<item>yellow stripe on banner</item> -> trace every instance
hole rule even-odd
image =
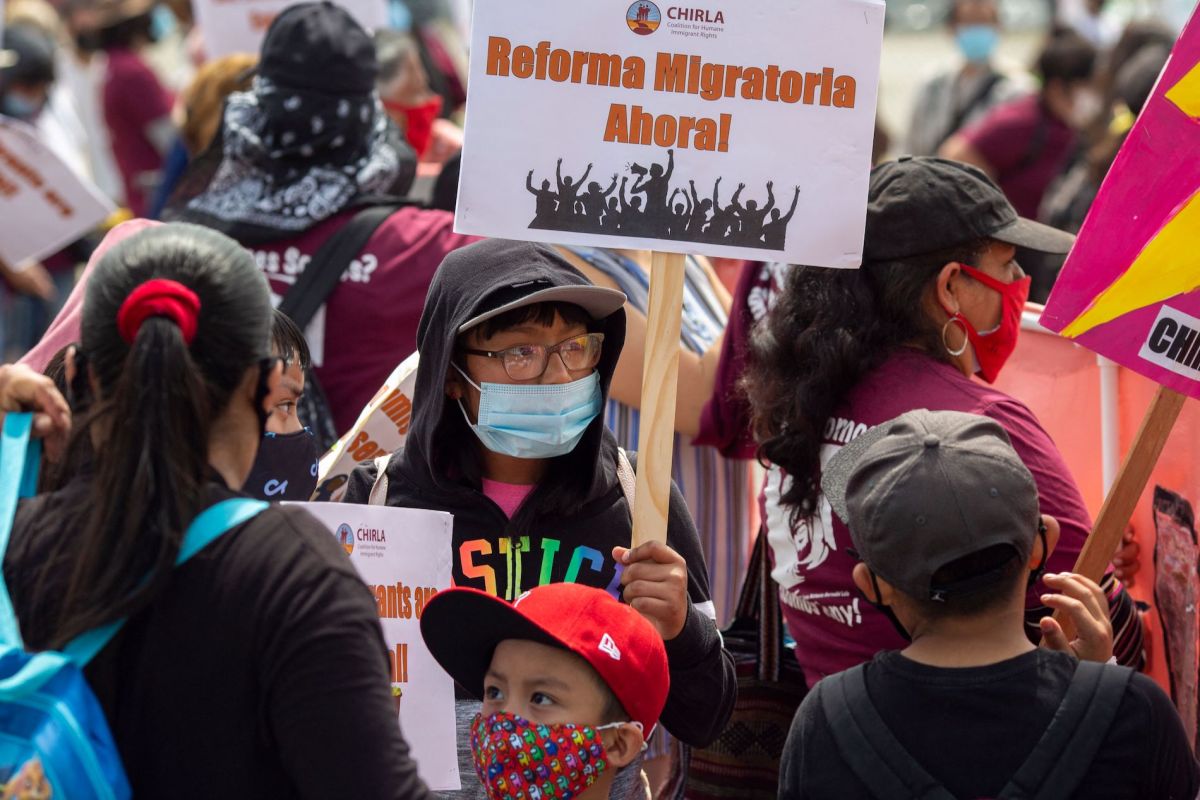
[[[1186,204],[1149,243],[1125,272],[1096,298],[1084,312],[1062,330],[1062,336],[1075,338],[1101,325],[1132,312],[1170,298],[1190,292],[1200,287],[1200,191]]]
[[[1177,83],[1165,94],[1166,99],[1175,105],[1188,116],[1194,118],[1200,118],[1200,64],[1197,64]]]

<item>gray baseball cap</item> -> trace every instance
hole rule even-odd
[[[1014,451],[1005,430],[991,418],[958,412],[914,410],[866,431],[834,455],[823,470],[821,486],[835,513],[847,524],[857,554],[870,569],[910,597],[941,600],[972,593],[990,585],[1004,572],[1001,567],[945,585],[934,585],[933,576],[942,567],[958,559],[996,545],[1009,544],[1023,561],[1029,560],[1040,523],[1037,488],[1032,475]]]

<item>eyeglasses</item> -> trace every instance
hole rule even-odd
[[[600,358],[604,333],[589,333],[567,339],[555,345],[549,346],[534,344],[520,345],[500,351],[489,351],[465,348],[461,351],[467,354],[501,359],[507,374],[512,380],[530,380],[539,378],[544,374],[551,354],[558,353],[568,371],[577,371],[595,368]]]

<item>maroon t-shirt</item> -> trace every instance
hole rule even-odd
[[[1021,216],[1036,219],[1043,195],[1050,184],[1064,169],[1075,144],[1076,136],[1073,130],[1046,110],[1038,95],[1034,94],[997,106],[978,122],[964,130],[962,136],[991,165],[996,182]]]
[[[148,200],[144,185],[145,177],[161,170],[164,159],[147,135],[147,131],[155,123],[170,116],[173,101],[171,96],[140,56],[126,48],[108,51],[106,74],[103,87],[103,111],[113,154],[124,185],[127,206],[136,218],[145,216]]]
[[[1005,429],[1016,451],[1031,472],[1038,487],[1041,511],[1056,518],[1061,526],[1060,539],[1046,566],[1049,572],[1071,571],[1091,527],[1090,518],[1078,489],[1063,458],[1030,409],[1016,399],[962,375],[959,369],[904,347],[861,381],[827,423],[821,457],[823,465],[844,445],[872,427],[915,409],[950,410],[989,416]],[[906,644],[883,614],[866,602],[850,577],[857,560],[846,551],[853,547],[846,527],[822,497],[818,516],[793,528],[788,522],[788,509],[778,504],[782,486],[789,478],[777,467],[771,467],[763,490],[764,522],[768,530],[785,621],[796,643],[796,654],[810,686],[823,677],[870,660],[881,650],[903,649]],[[1039,583],[1026,599],[1028,608],[1041,606],[1038,595],[1047,590]]]
[[[396,366],[416,349],[416,331],[431,278],[446,254],[478,239],[453,233],[453,216],[447,212],[406,207],[392,214],[374,233],[358,258],[352,261],[326,303],[313,318],[306,331],[317,376],[328,397],[338,433],[346,432]],[[297,279],[319,248],[357,212],[348,210],[291,239],[248,248],[269,279],[273,294],[281,298]]]
[[[744,267],[734,292],[732,308],[723,342],[712,395],[702,411],[699,431],[694,439],[694,444],[716,447],[726,458],[750,459],[755,456],[756,446],[751,428],[751,412],[748,401],[737,385],[746,369],[750,343],[754,328],[766,315],[783,289],[785,278],[793,265],[780,262],[751,262]]]

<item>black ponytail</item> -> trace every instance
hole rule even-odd
[[[272,316],[267,286],[249,254],[229,238],[196,225],[171,224],[143,231],[116,245],[102,259],[90,277],[83,310],[82,348],[100,393],[75,435],[75,447],[95,439],[94,469],[87,504],[77,512],[74,537],[64,537],[44,566],[43,587],[53,571],[68,577],[57,619],[52,621],[49,646],[57,648],[84,631],[144,608],[168,580],[186,528],[203,507],[209,478],[208,450],[213,424],[249,371],[268,351]],[[147,316],[127,342],[117,328],[120,307],[137,287],[155,278],[174,280],[196,294],[200,304],[194,338],[189,345],[179,324],[168,316]]]
[[[820,490],[820,454],[827,422],[857,383],[899,347],[913,346],[940,360],[949,360],[941,343],[941,328],[930,318],[925,304],[939,272],[949,261],[973,264],[989,243],[985,241],[901,261],[868,264],[857,270],[798,266],[792,269],[776,306],[753,333],[747,370],[740,384],[750,402],[759,458],[783,468],[792,479],[780,499],[790,510],[792,524],[816,513]]]

